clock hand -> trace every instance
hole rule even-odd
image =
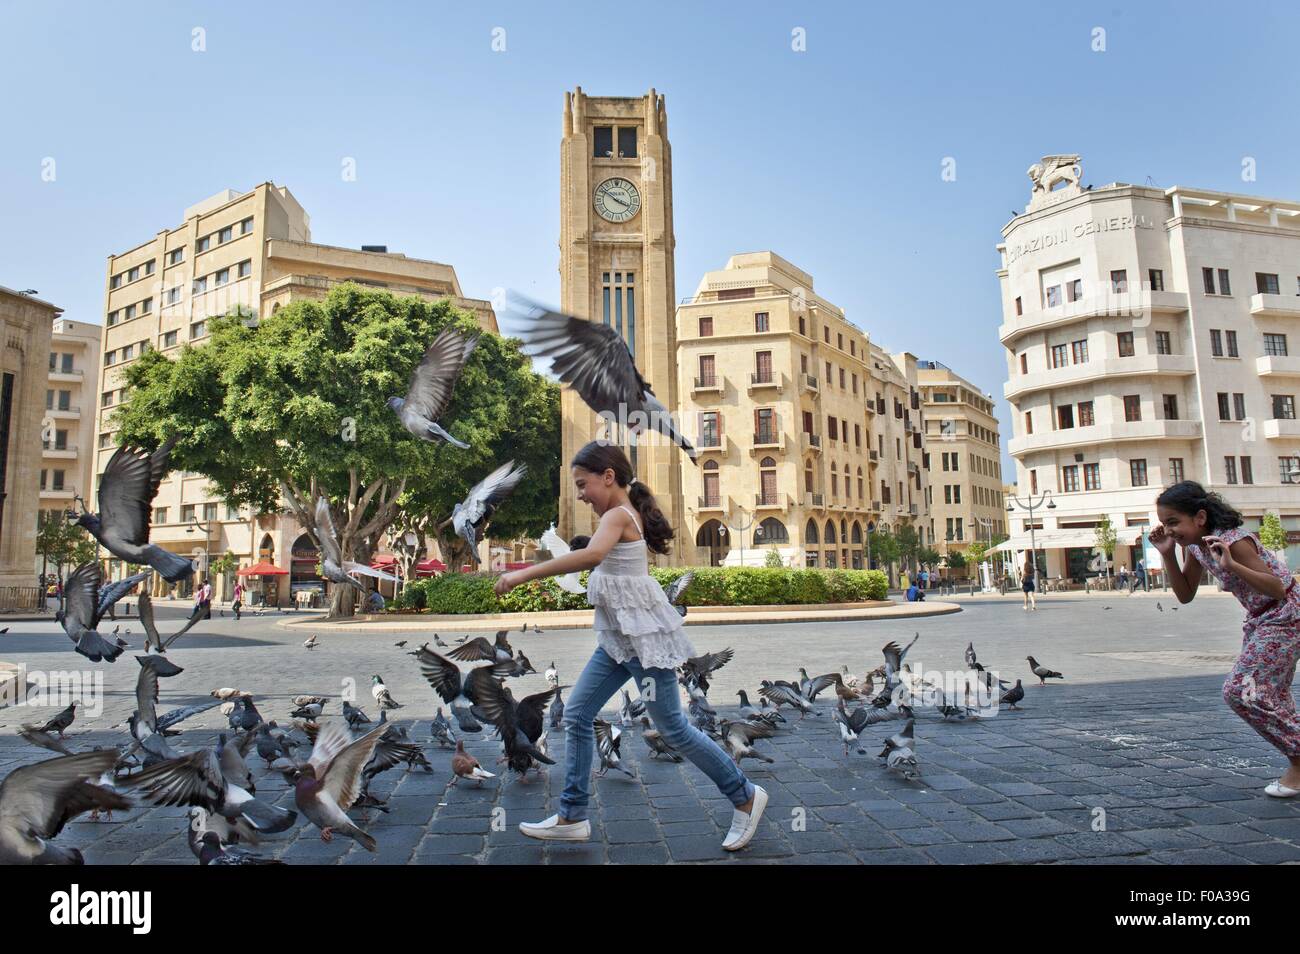
[[[631,204],[620,199],[619,199],[610,192],[606,192],[605,195],[606,200],[612,200],[617,202],[624,208],[628,208]]]

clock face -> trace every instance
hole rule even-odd
[[[612,177],[600,183],[595,190],[594,203],[597,213],[607,221],[617,223],[626,222],[638,214],[641,204],[641,199],[638,189],[631,181],[620,177]]]

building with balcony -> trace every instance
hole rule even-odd
[[[241,194],[227,189],[186,209],[180,225],[163,229],[146,242],[109,257],[105,281],[105,315],[101,349],[102,373],[94,437],[96,474],[101,473],[117,446],[110,418],[125,395],[124,369],[147,349],[176,352],[185,344],[200,345],[208,338],[208,320],[240,306],[255,315],[268,315],[294,299],[323,299],[331,287],[346,281],[432,300],[448,299],[457,307],[475,314],[485,330],[498,330],[490,303],[465,297],[451,265],[410,258],[378,245],[352,249],[312,244],[308,215],[287,188],[267,182]],[[321,585],[315,570],[319,557],[307,533],[290,514],[257,515],[238,510],[215,498],[204,477],[174,470],[163,482],[154,503],[151,541],[196,559],[200,577],[206,560],[234,552],[241,566],[265,560],[291,572],[268,583],[267,599],[286,601],[295,587]],[[218,599],[228,599],[234,584],[233,572],[214,582]],[[166,591],[167,584],[155,575],[156,596]],[[120,575],[125,569],[110,560],[110,576]],[[192,590],[192,581],[180,585],[182,595]]]
[[[1006,519],[1001,460],[1002,449],[993,398],[937,360],[918,361],[917,381],[925,416],[926,437],[931,456],[931,512],[936,534],[936,548],[946,556],[954,551],[965,551],[974,540],[990,541],[1005,533]]]
[[[1191,478],[1222,494],[1256,527],[1265,512],[1276,512],[1300,541],[1300,431],[1295,416],[1300,390],[1300,202],[1179,187],[1164,189],[1123,184],[1084,188],[1077,157],[1045,157],[1028,207],[1003,227],[999,271],[1003,314],[998,336],[1006,351],[1008,375],[1002,394],[1010,404],[1014,434],[1008,446],[1022,495],[1050,494],[1055,508],[1035,511],[1035,526],[1055,542],[1046,554],[1048,575],[1078,578],[1087,571],[1097,522],[1107,515],[1120,536],[1115,565],[1134,565],[1142,532],[1156,522],[1154,499],[1163,487]],[[1018,552],[1028,546],[1027,513],[1017,507],[1006,515],[1012,536],[1004,548]],[[1292,545],[1289,557],[1295,566],[1300,550]]]
[[[683,458],[682,474],[685,520],[680,546],[694,548],[686,562],[699,565],[762,564],[767,550],[775,548],[788,565],[863,568],[867,527],[874,522],[917,524],[927,544],[932,542],[915,358],[909,355],[890,356],[845,316],[842,310],[815,293],[812,276],[770,251],[733,255],[723,269],[705,273],[695,293],[676,308],[676,339],[682,426],[701,452],[698,467]]]
[[[41,505],[41,476],[48,463],[42,448],[47,384],[46,360],[51,351],[51,336],[62,309],[35,296],[35,291],[18,291],[0,286],[0,591],[0,608],[32,608],[37,580],[34,564],[38,516]],[[21,588],[28,595],[20,598],[9,587]]]
[[[78,494],[93,504],[92,496],[96,434],[96,419],[102,327],[59,317],[53,321],[42,427],[42,458],[39,498],[42,518],[62,519]]]

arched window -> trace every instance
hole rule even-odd
[[[830,481],[831,479],[830,495],[832,499],[838,495],[838,474],[835,462],[831,462],[830,469]]]
[[[783,523],[777,517],[768,517],[759,524],[754,533],[754,546],[777,544],[787,544],[789,540],[788,533]]]
[[[760,505],[773,505],[778,503],[776,462],[773,457],[767,456],[760,461],[760,481],[758,498],[756,502]]]
[[[851,543],[860,545],[862,542],[862,529],[860,524],[858,521],[854,521],[851,531]]]
[[[858,497],[860,501],[864,500],[864,481],[862,468],[859,466],[857,469],[857,485]]]
[[[815,545],[819,543],[819,536],[817,527],[814,521],[810,519],[807,522],[805,529],[805,544],[810,544]]]
[[[707,460],[703,466],[703,498],[700,506],[717,507],[721,505],[720,482],[720,476],[718,472],[718,462],[714,460]]]
[[[814,476],[811,462],[807,462],[805,466],[805,491],[810,494],[814,492]]]
[[[848,542],[847,523],[846,519],[841,519],[840,524],[840,532],[839,539],[841,543]]]
[[[834,523],[832,521],[828,520],[825,525],[824,532],[824,540],[827,545],[836,544],[836,535]]]
[[[706,461],[703,465],[703,470],[717,470],[719,466],[718,461],[711,459]]]

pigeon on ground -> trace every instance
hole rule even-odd
[[[555,684],[556,693],[554,701],[550,707],[550,726],[551,730],[556,731],[560,730],[563,726],[564,704],[560,692],[561,686]]]
[[[358,730],[361,725],[368,724],[372,721],[362,709],[351,705],[347,700],[343,700],[342,704],[343,710],[343,716],[349,727],[354,730]]]
[[[143,797],[154,804],[162,806],[198,806],[231,821],[240,819],[260,833],[271,834],[287,830],[296,821],[297,813],[270,805],[258,799],[237,782],[227,778],[223,772],[216,751],[204,748],[176,758],[164,761],[133,775],[118,779],[118,785],[141,790]]]
[[[848,757],[850,745],[856,743],[860,734],[869,724],[867,720],[868,716],[876,710],[866,706],[859,707],[852,711],[847,710],[845,703],[842,699],[833,715],[834,720],[837,725],[844,748],[844,755]]]
[[[1000,703],[1008,706],[1012,709],[1018,708],[1017,704],[1024,698],[1024,691],[1021,680],[1017,679],[1015,685],[1004,692],[1000,697]]]
[[[66,729],[70,727],[76,717],[76,711],[79,701],[75,700],[68,706],[62,710],[40,727],[39,731],[47,733],[52,732],[57,732],[60,739],[66,738]]]
[[[437,423],[448,407],[456,384],[479,339],[479,334],[469,335],[449,326],[442,330],[430,345],[410,378],[405,398],[393,396],[386,403],[396,414],[408,432],[426,441],[448,443],[461,449],[468,449],[470,445],[455,438]]]
[[[302,643],[303,647],[309,650],[313,650],[316,648],[318,637],[314,634]]]
[[[123,647],[111,642],[96,631],[101,584],[103,579],[102,570],[98,562],[89,561],[80,565],[70,574],[65,583],[63,608],[56,612],[55,617],[74,644],[76,651],[94,662],[105,661],[114,662],[123,651]]]
[[[632,699],[628,690],[624,689],[621,692],[620,719],[623,726],[633,726],[639,718],[646,713],[645,704],[641,699]]]
[[[647,430],[657,431],[679,446],[693,462],[698,462],[698,452],[678,429],[668,409],[655,395],[637,369],[632,355],[620,332],[612,326],[555,312],[516,294],[508,308],[521,316],[519,335],[524,343],[524,351],[532,357],[550,359],[552,372],[575,390],[588,406],[599,415],[611,415],[628,422],[628,429],[634,437]]]
[[[404,707],[393,698],[380,675],[376,674],[372,676],[371,692],[381,712]]]
[[[111,458],[99,479],[98,501],[99,513],[82,512],[75,522],[87,530],[114,556],[130,564],[151,566],[169,582],[180,582],[193,574],[193,565],[190,559],[148,542],[153,501],[159,485],[169,468],[168,459],[176,439],[171,437],[152,453],[136,447],[120,446]]]
[[[1028,656],[1027,659],[1034,674],[1040,678],[1040,685],[1046,685],[1045,680],[1049,678],[1064,679],[1063,673],[1054,671],[1038,663],[1033,656]]]
[[[647,716],[642,716],[640,722],[643,728],[642,737],[651,753],[650,757],[655,760],[661,755],[676,763],[683,762],[683,756],[678,753],[664,740],[661,732],[653,727]]]
[[[528,471],[525,464],[516,465],[512,459],[500,466],[471,488],[464,501],[454,504],[451,521],[456,533],[466,541],[471,561],[478,565],[478,532],[486,526],[495,512],[514,490]]]
[[[544,678],[549,685],[558,686],[559,682],[558,671],[553,660],[544,672]]]
[[[744,721],[751,721],[761,718],[765,721],[771,720],[772,723],[786,723],[785,718],[779,713],[779,709],[772,709],[768,710],[754,707],[749,700],[746,690],[741,689],[736,693],[740,700],[740,713]]]
[[[18,767],[9,773],[0,784],[0,865],[84,865],[84,858],[78,849],[53,845],[51,840],[58,836],[68,821],[88,810],[122,811],[131,808],[131,803],[121,795],[96,783],[114,768],[120,755],[115,749],[55,758]]]
[[[193,806],[190,810],[187,838],[189,847],[201,866],[264,865],[284,865],[283,861],[265,858],[241,848],[224,843],[220,834],[209,825],[210,814],[203,808]]]
[[[369,852],[378,851],[375,839],[355,825],[346,814],[346,809],[355,802],[361,790],[361,775],[381,737],[387,730],[387,726],[377,726],[355,740],[350,739],[347,730],[337,722],[329,721],[322,724],[315,740],[310,758],[298,770],[295,782],[295,803],[304,816],[319,828],[322,842],[330,842],[335,832],[354,838]]]
[[[785,706],[799,709],[801,713],[801,719],[813,709],[812,705],[802,694],[799,688],[789,682],[762,680],[758,694],[778,707]]]
[[[465,751],[463,740],[457,740],[456,745],[456,751],[452,758],[453,779],[450,784],[454,785],[457,779],[463,778],[475,781],[480,788],[483,779],[495,777],[494,773],[488,772],[481,767],[477,759]]]
[[[431,724],[431,739],[436,742],[442,748],[454,748],[456,740],[455,732],[450,723],[443,714],[442,708],[438,707],[437,713]]]
[[[433,639],[434,645],[443,648],[447,648],[448,644],[439,637],[439,635],[435,633]],[[427,643],[426,646],[427,649]]]
[[[318,719],[323,710],[324,702],[312,700],[297,705],[290,714],[290,718],[298,718],[312,720]]]
[[[720,731],[725,747],[738,766],[743,758],[754,758],[770,764],[775,762],[774,759],[756,750],[752,745],[756,740],[773,737],[775,730],[772,726],[763,723],[737,722],[722,720],[720,724]]]
[[[569,545],[559,536],[553,524],[542,534],[541,541],[544,548],[555,558],[561,557],[571,552]],[[555,581],[560,588],[572,594],[581,594],[586,592],[586,587],[580,582],[580,575],[577,571],[555,577]],[[527,632],[528,625],[526,621],[521,632]]]
[[[886,768],[897,773],[910,780],[919,776],[919,764],[915,753],[914,720],[910,718],[901,731],[888,739],[879,757],[886,759]]]
[[[596,773],[596,777],[603,777],[611,768],[620,771],[633,779],[637,778],[634,772],[622,764],[621,747],[621,729],[602,719],[596,719],[593,723],[595,735],[596,750],[600,758],[601,767]]]

